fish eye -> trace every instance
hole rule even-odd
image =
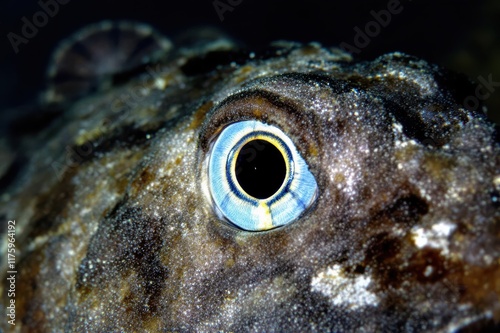
[[[233,123],[224,128],[212,144],[208,157],[208,186],[215,210],[219,217],[230,222],[238,228],[249,231],[263,231],[286,225],[296,220],[314,201],[317,195],[318,187],[314,176],[309,170],[307,163],[301,156],[290,138],[277,127],[253,120]]]

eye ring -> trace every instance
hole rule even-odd
[[[226,176],[234,190],[236,195],[241,199],[249,202],[253,202],[258,199],[264,200],[262,199],[270,200],[274,197],[281,194],[284,187],[288,186],[291,180],[291,176],[293,173],[293,159],[291,152],[283,141],[279,137],[264,131],[256,131],[248,134],[240,139],[228,156],[226,168]],[[274,194],[263,198],[253,196],[243,189],[237,175],[238,172],[237,163],[238,156],[240,156],[246,145],[255,141],[266,141],[273,145],[283,155],[286,168],[285,176],[281,185],[275,192]]]
[[[208,185],[214,209],[218,216],[239,228],[250,231],[257,231],[268,230],[288,224],[297,219],[314,201],[317,195],[317,184],[305,161],[300,155],[290,138],[278,128],[255,120],[249,120],[230,124],[220,132],[219,136],[214,140],[208,155]],[[249,182],[253,182],[259,187],[269,189],[268,180],[273,180],[275,189],[271,190],[271,195],[252,195],[249,187],[242,184],[238,177],[237,164],[245,147],[250,143],[260,141],[265,145],[271,145],[282,157],[285,167],[284,177],[279,176],[266,158],[270,156],[268,152],[254,152],[256,156],[255,160],[260,161],[259,168],[263,169],[265,178],[259,178],[252,174]],[[279,160],[279,155],[273,151],[274,156]],[[270,161],[276,163],[276,159]]]

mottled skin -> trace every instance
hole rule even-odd
[[[25,152],[29,159],[20,179],[5,190],[0,212],[4,219],[16,219],[18,262],[16,332],[117,332],[224,331],[413,332],[493,329],[500,318],[500,213],[497,198],[500,185],[500,156],[491,125],[481,116],[460,105],[473,88],[421,60],[395,52],[367,63],[352,63],[349,56],[337,50],[283,43],[257,55],[222,48],[205,56],[196,50],[172,51],[161,64],[152,65],[149,71],[105,92],[86,97],[72,104]],[[274,231],[253,233],[239,230],[216,217],[208,194],[205,159],[210,152],[210,142],[228,123],[253,118],[277,126],[291,138],[318,181],[319,195],[314,205],[296,222]],[[3,288],[1,309],[4,314],[7,298]],[[13,328],[2,318],[0,326],[7,331]]]

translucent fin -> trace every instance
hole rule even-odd
[[[112,85],[114,75],[121,73],[128,72],[164,57],[172,47],[171,41],[146,24],[124,21],[104,21],[86,27],[64,40],[54,53],[48,71],[49,86],[43,97],[45,103],[59,103],[74,99],[90,92],[104,89]]]
[[[211,26],[198,26],[187,30],[176,37],[174,41],[180,50],[181,54],[188,56],[196,54],[202,54],[214,51],[225,51],[234,49],[240,45],[228,35],[218,28]]]

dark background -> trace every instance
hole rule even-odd
[[[386,9],[389,1],[316,1],[260,1],[244,0],[231,11],[225,12],[223,22],[219,17],[211,0],[197,1],[151,1],[71,0],[68,4],[60,5],[59,11],[26,45],[21,44],[19,53],[15,54],[7,37],[8,32],[21,33],[23,15],[31,21],[34,14],[41,9],[37,0],[2,0],[0,6],[1,41],[0,46],[0,109],[4,115],[16,111],[14,107],[33,102],[43,87],[46,68],[51,53],[59,41],[85,25],[105,19],[129,19],[149,23],[168,36],[174,36],[191,27],[199,25],[212,25],[222,29],[238,40],[254,48],[277,39],[285,39],[304,42],[317,41],[330,47],[345,42],[353,45],[356,25],[363,30],[366,24],[374,19],[369,11]],[[404,11],[393,16],[389,25],[381,31],[356,58],[372,59],[385,52],[400,51],[421,57],[431,62],[462,72],[475,79],[480,75],[486,78],[491,74],[493,81],[500,82],[500,0],[464,0],[434,1],[400,0]],[[489,116],[500,123],[500,86],[485,102],[489,107]],[[219,0],[226,3],[237,0]]]

